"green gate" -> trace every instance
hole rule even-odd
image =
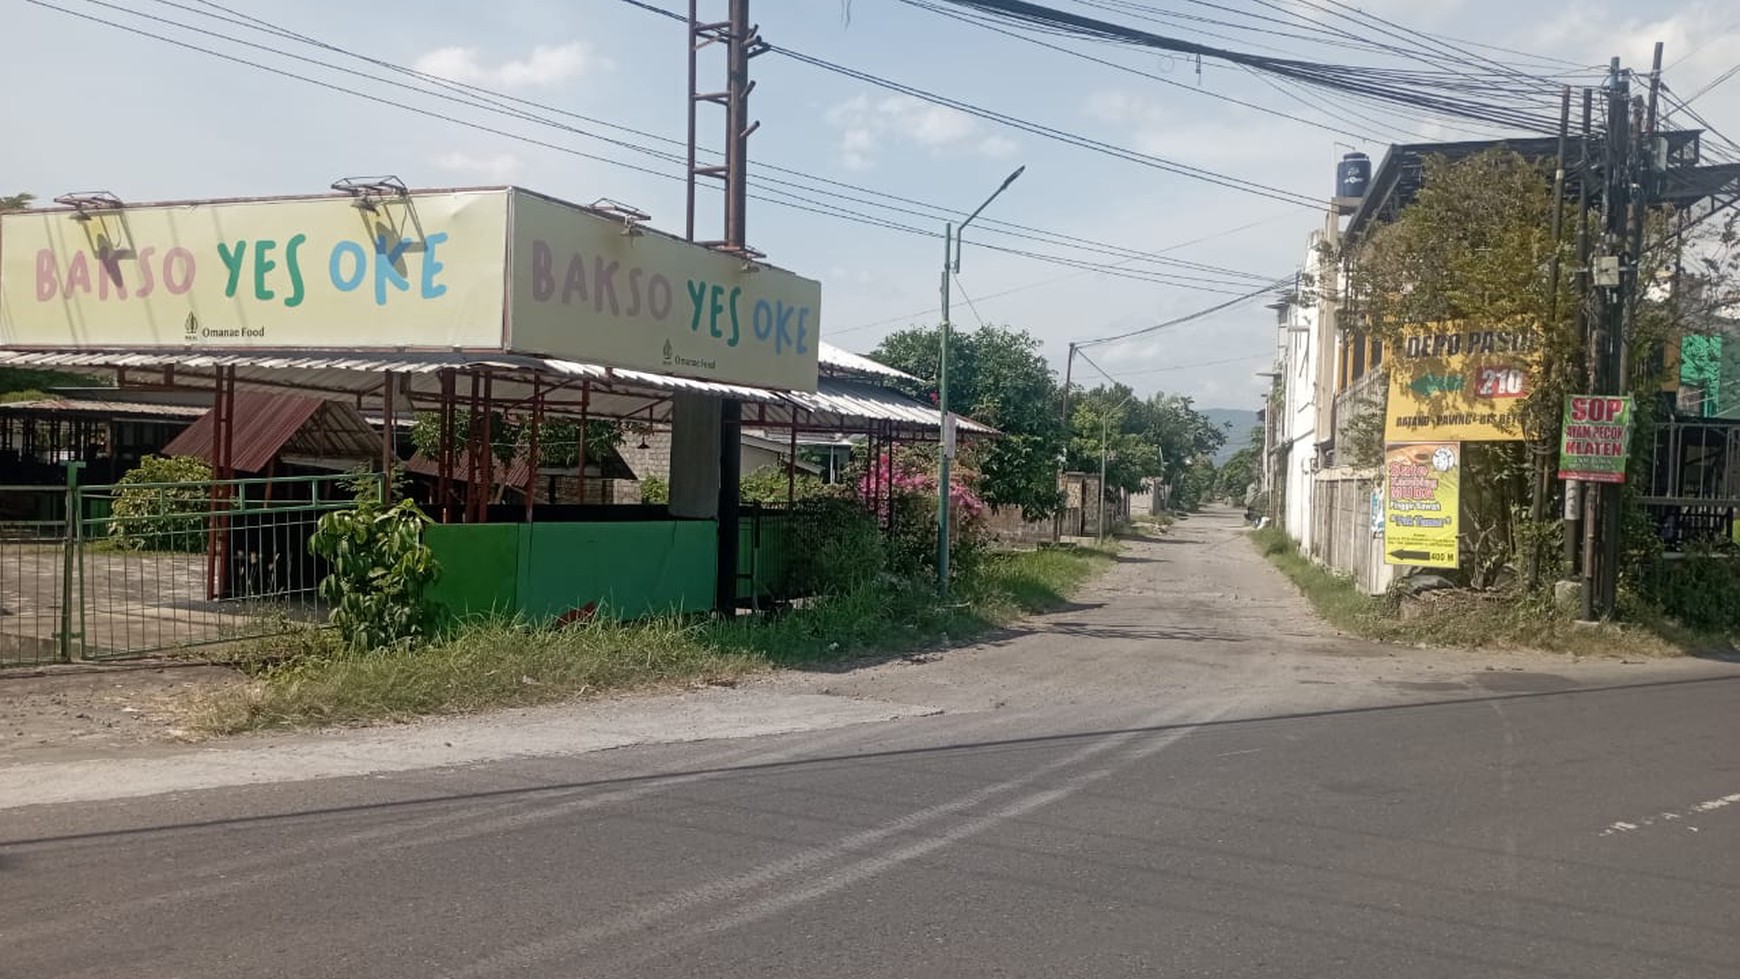
[[[308,540],[323,514],[353,506],[355,476],[336,476],[78,486],[75,477],[64,487],[0,487],[0,666],[134,658],[180,649],[262,637],[327,620],[317,587],[327,569],[308,550]]]
[[[69,488],[49,486],[0,486],[0,667],[32,666],[67,660],[76,635],[78,606],[76,577],[68,576],[77,558],[66,514]]]

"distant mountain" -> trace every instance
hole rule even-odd
[[[1209,420],[1227,431],[1227,439],[1214,461],[1217,466],[1223,464],[1234,454],[1249,444],[1251,431],[1259,425],[1256,410],[1239,409],[1209,408],[1198,410]]]

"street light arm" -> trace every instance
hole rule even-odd
[[[960,265],[960,250],[964,231],[979,215],[1017,179],[1025,172],[1024,164],[1011,173],[994,192],[954,230],[954,256],[950,264],[953,272],[958,274]]]

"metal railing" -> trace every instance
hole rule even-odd
[[[71,635],[76,602],[76,581],[69,581],[67,574],[73,563],[71,536],[66,518],[68,488],[51,486],[0,486],[0,666],[40,665],[62,660]],[[67,602],[66,595],[75,594],[75,601]]]
[[[308,542],[323,514],[352,507],[354,476],[315,477],[53,487],[16,487],[0,490],[0,504],[9,501],[14,512],[33,505],[36,519],[9,521],[0,532],[1,605],[10,613],[0,618],[0,665],[133,658],[176,649],[267,636],[299,624],[324,622],[327,613],[317,589],[327,569],[309,550]]]

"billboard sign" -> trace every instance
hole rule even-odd
[[[374,199],[365,207],[347,196],[22,211],[0,216],[0,347],[62,350],[150,349],[377,351],[429,350],[504,351],[746,386],[813,391],[817,385],[821,289],[818,282],[524,190],[432,191]]]
[[[1384,551],[1386,564],[1450,569],[1459,566],[1459,493],[1461,446],[1455,442],[1387,445],[1385,456],[1385,501]]]
[[[1563,418],[1559,479],[1604,483],[1624,483],[1627,466],[1629,441],[1634,417],[1634,406],[1630,396],[1568,395]]]
[[[380,201],[370,211],[347,198],[329,197],[70,210],[30,210],[0,215],[0,346],[52,349],[197,348],[338,349],[499,348],[503,340],[504,270],[507,200],[499,191],[419,194]]]
[[[515,351],[721,382],[814,392],[817,381],[820,319],[820,284],[780,269],[745,263],[744,259],[647,229],[628,229],[623,222],[550,198],[518,190],[513,192],[510,309],[510,341]]]
[[[1447,326],[1413,328],[1387,350],[1388,392],[1385,437],[1388,442],[1469,441],[1509,441],[1523,438],[1520,412],[1524,400],[1531,392],[1538,376],[1539,336],[1531,329],[1484,329]]]

